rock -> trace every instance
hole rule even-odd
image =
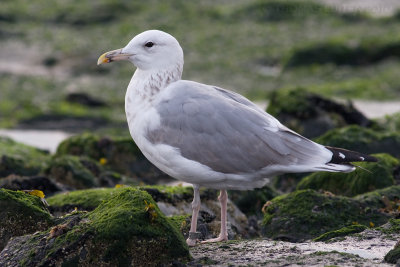
[[[384,261],[389,263],[396,264],[397,267],[400,262],[400,243],[397,243],[393,249],[388,252],[385,256]]]
[[[94,210],[90,212],[73,214],[66,217],[56,226],[46,231],[11,240],[7,246],[0,254],[0,265],[6,267],[6,263],[11,266],[23,263],[27,266],[136,266],[154,266],[162,264],[170,264],[176,261],[187,262],[190,258],[189,250],[183,237],[172,223],[161,213],[156,204],[149,194],[140,190],[132,188],[123,188],[103,202]]]
[[[95,98],[85,93],[69,93],[66,98],[66,101],[71,103],[75,103],[86,106],[91,107],[104,107],[108,105],[105,102]]]
[[[61,143],[57,150],[57,155],[65,155],[86,156],[93,159],[98,162],[103,159],[105,163],[104,166],[119,173],[139,179],[146,184],[155,184],[161,182],[171,181],[174,179],[163,173],[146,159],[139,149],[135,144],[131,138],[121,138],[111,139],[107,137],[101,137],[89,134],[82,134],[70,138]]]
[[[315,139],[315,141],[321,144],[335,147],[339,147],[367,154],[378,153],[387,153],[398,158],[400,157],[400,133],[392,132],[383,133],[362,127],[354,125],[338,129],[334,129]]]
[[[13,175],[12,175],[0,180],[0,188],[8,189],[13,190],[39,190],[43,191],[46,196],[62,191],[66,189],[62,184],[56,183],[52,180],[47,177],[43,176],[22,177]]]
[[[399,200],[400,192],[400,185],[395,185],[383,189],[377,190],[367,193],[353,197],[358,201],[359,201],[368,207],[378,208],[383,210],[383,211],[388,213],[397,212],[398,206],[400,206]]]
[[[228,194],[230,200],[237,205],[240,210],[248,216],[253,215],[261,216],[262,214],[261,210],[263,206],[267,201],[272,199],[279,195],[275,190],[268,186],[265,186],[261,188],[257,188],[253,190],[245,191],[229,191]]]
[[[355,223],[367,225],[371,222],[378,226],[384,223],[389,219],[388,215],[381,212],[376,208],[367,206],[358,200],[344,197],[318,193],[316,191],[308,189],[309,190],[301,190],[274,198],[265,209],[265,213],[263,223],[263,232],[264,236],[276,239],[282,239],[297,242],[318,237],[324,233],[344,227]]]
[[[299,190],[304,189],[325,190],[336,194],[348,196],[353,196],[375,190],[384,188],[395,184],[394,175],[394,171],[400,168],[400,161],[393,157],[387,154],[374,154],[375,157],[378,158],[378,162],[359,162],[355,164],[367,170],[359,168],[351,173],[342,173],[320,172],[314,173],[302,179],[296,188]]]
[[[39,114],[27,119],[20,120],[16,128],[21,130],[26,129],[54,130],[62,130],[68,132],[81,132],[84,130],[88,130],[92,131],[98,129],[102,129],[108,127],[122,128],[122,123],[118,122],[113,122],[103,116],[89,115],[62,114]]]
[[[273,188],[274,188],[280,192],[285,193],[289,193],[295,191],[298,183],[305,177],[311,173],[287,173],[285,174],[279,175],[273,178],[272,179],[272,184]]]
[[[398,241],[392,250],[391,250],[386,254],[384,258],[385,262],[396,264],[396,267],[400,262],[400,241]],[[388,224],[382,226],[379,230],[388,235],[396,234],[400,234],[400,219],[394,220],[396,219],[391,219]]]
[[[0,178],[5,177],[12,174],[26,176],[37,175],[41,171],[48,156],[48,153],[38,149],[16,142],[9,138],[4,137],[0,137]]]
[[[53,220],[51,216],[44,206],[39,197],[30,195],[21,191],[15,191],[4,189],[0,189],[0,216],[1,220],[0,227],[0,251],[4,248],[8,241],[11,237],[24,235],[39,231],[45,230],[53,224]],[[0,266],[6,266],[1,264],[0,264]]]
[[[270,99],[270,104],[268,105],[267,112],[274,116],[288,127],[309,138],[320,136],[328,130],[352,124],[356,124],[362,126],[369,126],[373,123],[365,117],[362,113],[355,109],[350,102],[346,105],[337,103],[331,100],[305,90],[301,88],[290,90],[280,90],[272,92]]]
[[[95,175],[100,172],[97,168],[95,171],[92,167],[96,165],[94,163],[89,167],[87,167],[89,159],[82,160],[81,158],[75,156],[65,155],[63,156],[53,157],[49,162],[47,167],[45,168],[44,173],[48,176],[60,183],[71,187],[77,189],[89,188],[94,187],[100,185]]]

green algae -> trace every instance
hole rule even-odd
[[[354,233],[358,233],[363,231],[368,228],[367,227],[363,225],[355,224],[353,225],[347,226],[340,229],[328,232],[321,235],[316,238],[315,238],[312,240],[317,242],[320,241],[326,241],[333,238],[338,237],[346,236]]]
[[[0,213],[1,222],[0,227],[0,250],[3,249],[9,238],[15,236],[19,236],[31,233],[40,230],[44,230],[53,224],[53,220],[50,214],[45,207],[39,197],[30,195],[21,191],[15,191],[4,189],[0,189],[0,204],[1,208]]]
[[[9,174],[26,175],[35,175],[39,173],[44,166],[48,156],[47,152],[40,150],[33,147],[18,143],[8,138],[4,137],[0,137],[0,178],[8,176]]]
[[[98,180],[94,173],[83,164],[91,161],[88,159],[84,159],[74,156],[66,155],[58,156],[52,157],[48,163],[46,168],[44,169],[44,173],[59,182],[77,189],[90,188],[98,185]]]
[[[352,196],[388,187],[395,184],[394,176],[393,172],[400,164],[399,160],[387,154],[373,154],[378,160],[378,162],[357,162],[356,165],[361,167],[350,173],[340,173],[320,172],[314,173],[302,179],[297,186],[298,190],[304,189],[325,190],[339,195]]]
[[[381,213],[371,208],[368,208],[359,201],[350,198],[338,196],[334,196],[318,193],[316,191],[308,189],[309,190],[301,190],[274,198],[266,208],[263,221],[263,235],[276,239],[286,239],[292,241],[300,241],[317,237],[324,233],[350,225],[356,222],[360,224],[368,225],[371,222],[378,226],[387,221],[387,215]]]
[[[394,264],[397,264],[400,259],[400,246],[399,244],[395,244],[397,245],[385,255],[384,260],[386,262]]]
[[[78,190],[64,193],[60,193],[50,197],[46,199],[52,209],[60,210],[67,209],[72,209],[76,207],[80,210],[80,209],[90,211],[94,209],[101,204],[104,200],[117,193],[121,189],[117,188],[98,188],[94,189]]]
[[[380,227],[374,228],[377,230],[387,235],[398,234],[400,233],[400,219],[397,219],[391,218],[388,223],[388,226],[386,227]]]
[[[382,189],[377,190],[363,194],[355,196],[354,199],[361,202],[362,203],[368,207],[380,208],[384,208],[387,206],[386,205],[383,199],[385,198],[389,201],[397,201],[399,200],[400,192],[400,185],[395,185]]]
[[[78,135],[73,136],[63,141],[59,146],[56,153],[57,156],[65,155],[82,156],[90,158],[96,162],[100,163],[105,170],[109,170],[117,172],[123,175],[129,176],[131,180],[139,179],[147,184],[153,184],[162,179],[173,179],[163,173],[150,163],[144,156],[130,137],[125,138],[117,137],[112,138],[86,133]]]

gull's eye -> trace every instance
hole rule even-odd
[[[149,47],[153,47],[154,43],[152,42],[147,42],[145,45],[145,46],[151,48]]]

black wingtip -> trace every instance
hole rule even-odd
[[[353,162],[376,162],[379,160],[378,159],[372,156],[353,151],[347,150],[345,149],[326,146],[327,149],[329,150],[333,153],[331,161],[329,163],[339,164]]]

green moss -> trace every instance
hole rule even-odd
[[[165,242],[163,245],[166,249],[163,255],[156,255],[161,259],[171,257],[182,257],[188,255],[187,247],[182,235],[179,232],[166,218],[161,212],[154,201],[148,193],[132,188],[125,188],[117,194],[101,204],[92,212],[88,214],[88,218],[94,223],[91,226],[95,232],[95,240],[100,240],[103,242],[113,242],[106,252],[106,258],[111,259],[126,258],[122,249],[128,245],[132,237],[137,237],[144,240],[149,239],[156,238]],[[146,202],[153,205],[154,208],[146,212]]]
[[[396,133],[382,133],[358,126],[350,126],[332,130],[322,136],[314,140],[321,144],[336,147],[340,147],[368,154],[375,153],[388,153],[395,157],[400,157],[400,134]]]
[[[378,124],[381,129],[383,129],[383,131],[391,132],[400,131],[400,113],[394,113],[396,114],[384,116],[386,117],[379,119],[378,120]]]
[[[312,64],[325,64],[329,63],[339,65],[361,65],[372,64],[390,57],[400,57],[400,42],[396,40],[389,42],[383,42],[379,39],[369,40],[364,40],[360,43],[351,45],[344,40],[340,39],[341,40],[333,40],[323,43],[317,44],[313,44],[307,47],[296,49],[286,65],[290,67]]]
[[[400,258],[400,246],[398,245],[397,245],[385,255],[384,260],[386,262],[394,264],[397,264]]]
[[[333,9],[327,6],[318,3],[293,0],[291,1],[256,1],[249,4],[237,11],[234,15],[235,18],[249,19],[261,22],[272,22],[309,19],[313,17],[326,19],[328,17],[332,17],[355,20],[366,18],[366,16],[362,14],[350,14],[344,15],[337,12]]]
[[[94,173],[84,165],[85,161],[90,162],[90,159],[83,159],[75,156],[66,155],[62,156],[55,156],[48,162],[48,166],[45,168],[44,173],[48,175],[63,184],[65,184],[77,189],[89,188],[98,185],[98,181]]]
[[[333,238],[337,237],[346,236],[354,233],[358,233],[363,231],[368,228],[367,227],[363,225],[360,225],[357,224],[353,225],[347,226],[337,230],[332,231],[325,233],[314,239],[312,240],[315,241],[326,241]]]
[[[154,199],[158,201],[160,200],[169,202],[173,202],[183,200],[188,200],[193,198],[193,188],[190,186],[176,186],[156,185],[147,185],[138,187],[140,189],[148,192]],[[207,189],[203,189],[202,188],[201,193],[203,193]]]
[[[291,90],[277,90],[272,92],[270,96],[270,105],[268,105],[267,112],[274,116],[281,114],[289,114],[296,117],[304,119],[312,117],[316,114],[315,106],[308,100],[312,94],[303,88],[298,88]]]
[[[106,160],[104,167],[124,174],[136,176],[141,176],[142,172],[149,168],[149,164],[146,166],[147,159],[144,157],[139,149],[130,137],[126,138],[116,138],[102,137],[87,133],[74,136],[63,141],[59,146],[56,155],[66,155],[85,156],[93,159],[98,162],[101,159]]]
[[[383,189],[377,190],[367,193],[356,196],[354,198],[362,203],[367,206],[377,208],[385,208],[386,204],[384,203],[383,198],[385,198],[389,201],[393,202],[398,201],[400,194],[400,185],[395,185]]]
[[[44,230],[53,224],[53,219],[41,201],[39,197],[30,195],[21,191],[13,191],[5,189],[0,189],[0,212],[0,216],[2,219],[0,226],[0,250],[3,249],[10,237],[23,235],[25,234],[32,233],[39,230]]]
[[[16,254],[4,259],[12,263],[17,259],[24,259],[27,265],[37,266],[58,265],[68,263],[82,265],[119,266],[135,266],[168,264],[174,261],[189,261],[190,255],[185,240],[174,222],[162,214],[154,201],[148,193],[138,189],[125,187],[116,190],[111,194],[94,210],[88,213],[76,212],[61,218],[58,225],[52,229],[30,236],[26,236],[25,241],[9,245],[19,247]]]
[[[298,241],[316,237],[324,233],[341,228],[356,222],[367,225],[372,222],[379,226],[387,220],[387,216],[371,208],[367,209],[358,201],[347,197],[333,196],[318,193],[312,190],[300,190],[292,193],[276,197],[266,209],[263,222],[263,231],[265,236],[277,239],[288,239],[294,241]]]
[[[373,163],[364,162],[357,163],[355,164],[367,170],[360,169],[360,168],[353,172],[349,173],[340,173],[320,172],[314,173],[302,179],[299,183],[297,187],[298,190],[304,189],[325,190],[336,194],[348,196],[354,196],[360,194],[394,185],[395,182],[393,176],[394,176],[393,172],[400,164],[399,160],[387,154],[374,154],[375,157],[378,158],[378,162],[371,162]]]
[[[385,226],[374,228],[379,231],[387,235],[398,234],[400,233],[400,219],[396,219],[392,218],[393,219],[390,219],[387,227],[383,227]]]
[[[186,229],[188,233],[190,225],[190,221],[191,215],[189,214],[185,214],[187,215],[175,215],[167,218],[175,227],[176,228],[181,230],[182,231]]]
[[[26,175],[33,175],[38,174],[43,167],[47,159],[48,154],[40,150],[33,147],[18,143],[8,138],[0,136],[0,178],[8,176],[9,174]]]
[[[71,208],[78,207],[78,209],[88,210],[89,211],[95,209],[99,205],[106,199],[120,191],[120,188],[95,188],[97,189],[78,190],[65,193],[61,193],[47,198],[47,201],[52,208],[57,210],[65,208]]]

